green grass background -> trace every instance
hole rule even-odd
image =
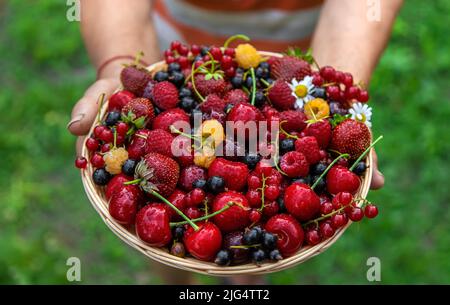
[[[82,260],[82,284],[148,284],[161,282],[142,255],[124,244],[108,230],[89,203],[84,193],[78,171],[73,167],[75,139],[65,129],[73,104],[95,77],[84,51],[77,24],[67,22],[65,1],[48,0],[34,1],[11,0],[0,6],[0,283],[31,284],[66,283],[66,259],[74,255]],[[395,24],[392,40],[375,73],[371,87],[375,135],[384,134],[385,138],[378,148],[380,166],[386,177],[386,188],[370,194],[370,199],[379,205],[382,214],[377,219],[353,225],[335,245],[323,254],[297,267],[268,276],[269,281],[276,284],[313,283],[331,284],[352,283],[366,284],[367,257],[380,257],[382,265],[382,283],[450,283],[449,185],[450,115],[449,89],[450,45],[447,20],[450,13],[450,2],[445,0],[428,1],[408,0]],[[215,283],[217,279],[200,276],[203,283]],[[359,43],[371,43],[369,38]]]

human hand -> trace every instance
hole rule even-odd
[[[373,150],[372,154],[373,160],[373,171],[371,184],[370,188],[373,190],[376,190],[382,188],[384,185],[385,179],[383,174],[379,171],[378,166],[378,160],[376,152]]]

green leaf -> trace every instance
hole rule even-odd
[[[210,73],[209,73],[205,75],[205,80],[209,80],[214,76]]]
[[[133,121],[133,122],[136,127],[136,128],[140,129],[144,127],[145,123],[146,116],[142,116],[137,119]]]
[[[332,125],[333,129],[334,128],[342,122],[348,118],[350,118],[351,115],[349,114],[343,116],[339,114],[335,114],[331,120],[330,121]]]

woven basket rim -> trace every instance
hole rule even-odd
[[[251,262],[244,264],[233,266],[219,266],[211,262],[205,262],[190,257],[184,258],[179,258],[168,253],[167,249],[152,247],[146,244],[137,237],[133,227],[129,229],[126,228],[111,217],[108,210],[108,202],[104,196],[104,187],[100,187],[94,184],[92,178],[93,168],[90,162],[86,169],[81,171],[81,177],[84,189],[89,200],[108,228],[122,240],[126,243],[146,256],[156,261],[172,267],[203,274],[218,276],[225,276],[247,274],[262,274],[276,272],[292,267],[305,261],[323,252],[336,242],[351,224],[351,220],[344,227],[339,229],[332,237],[314,246],[303,246],[295,255],[288,257],[276,262],[266,262],[260,265],[257,265]],[[366,198],[369,191],[373,170],[372,166],[373,162],[372,153],[369,153],[366,159],[367,169],[362,179],[360,188],[357,193],[358,197]],[[166,66],[164,62],[160,61],[151,65],[147,68],[152,74],[162,69]],[[277,53],[261,51],[260,54],[264,56],[272,56],[279,57],[283,55]],[[83,145],[81,155],[89,161],[89,153],[85,145]],[[101,110],[100,114],[102,118],[106,115],[108,102],[105,102]],[[93,122],[88,135],[92,134],[97,122]],[[87,136],[84,141],[84,144],[88,138]],[[121,89],[120,86],[117,91]]]

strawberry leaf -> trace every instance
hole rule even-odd
[[[209,73],[207,74],[206,74],[204,79],[208,81],[209,80],[213,77],[213,74]]]
[[[330,121],[331,124],[333,128],[334,128],[342,122],[348,118],[350,118],[350,114],[344,115],[344,116],[339,114],[335,114],[331,120]]]

